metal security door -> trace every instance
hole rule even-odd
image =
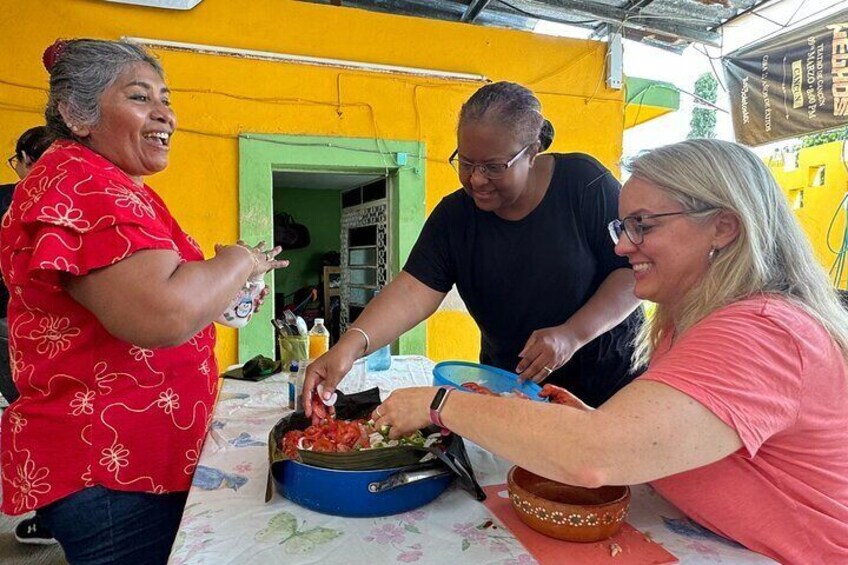
[[[383,198],[343,208],[341,218],[341,242],[340,265],[341,276],[340,293],[340,330],[342,334],[377,292],[389,282],[391,270],[390,259],[391,255],[390,226],[390,201],[388,195],[390,191],[386,190]]]

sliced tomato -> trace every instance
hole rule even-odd
[[[336,444],[326,438],[318,438],[314,443],[312,447],[312,451],[321,452],[334,452],[338,451]]]
[[[467,382],[462,385],[462,387],[470,391],[480,394],[495,396],[499,396],[487,387],[475,382]]]

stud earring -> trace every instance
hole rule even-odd
[[[711,248],[708,255],[708,261],[713,262],[718,251],[719,250],[715,247],[711,247]]]

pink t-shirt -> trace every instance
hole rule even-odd
[[[696,521],[716,532],[783,563],[848,563],[848,369],[844,357],[824,328],[803,310],[780,298],[755,298],[735,303],[708,316],[688,331],[670,349],[668,340],[660,346],[642,379],[665,383],[697,400],[738,433],[744,448],[718,462],[652,482],[656,490]]]

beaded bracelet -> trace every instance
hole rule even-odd
[[[363,329],[356,327],[350,327],[346,332],[354,331],[360,333],[364,337],[365,343],[365,348],[362,355],[366,355],[370,347],[370,339],[367,333]]]

